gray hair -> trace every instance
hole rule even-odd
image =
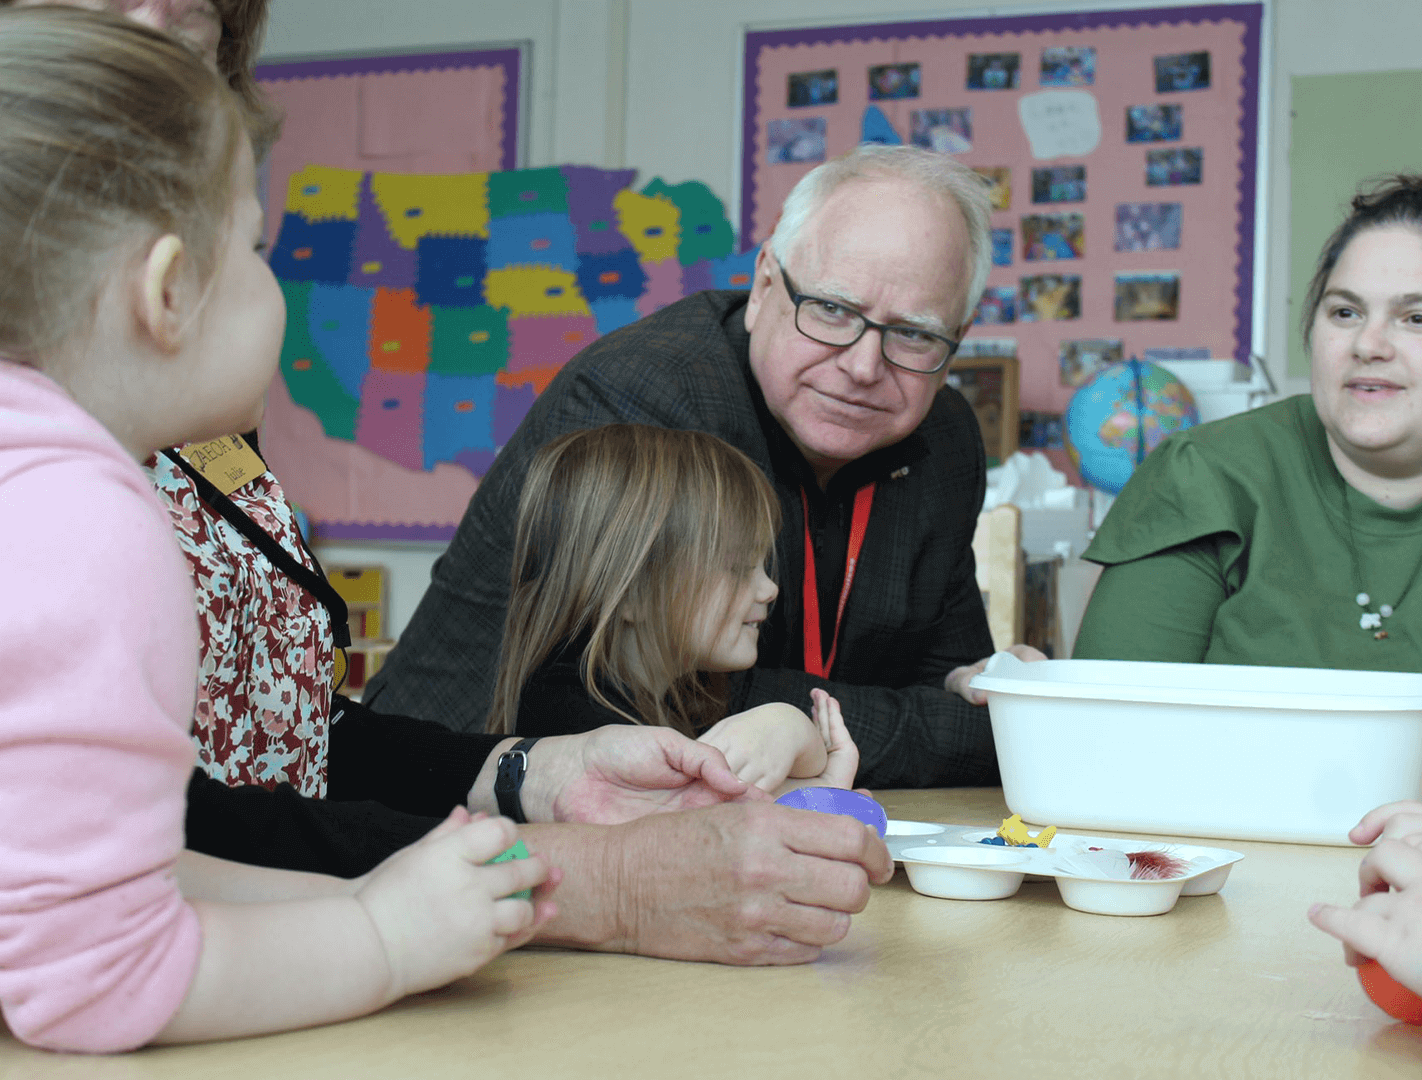
[[[824,163],[802,177],[785,200],[778,223],[767,245],[781,265],[795,244],[805,223],[818,211],[837,188],[849,180],[891,178],[909,181],[926,191],[951,197],[967,223],[971,268],[962,321],[971,317],[983,292],[991,266],[989,186],[982,176],[944,153],[904,145],[892,146],[865,142],[839,158]]]

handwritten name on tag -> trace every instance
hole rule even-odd
[[[190,443],[178,448],[178,453],[201,475],[224,495],[230,495],[245,484],[266,471],[265,463],[255,450],[239,436],[234,435],[200,443]]]

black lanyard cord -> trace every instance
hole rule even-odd
[[[166,449],[161,452],[193,481],[201,498],[264,554],[275,567],[320,602],[329,613],[335,646],[344,649],[351,645],[348,623],[348,609],[344,600],[324,576],[318,560],[297,531],[299,541],[318,569],[313,571],[300,562],[195,469],[173,449]]]

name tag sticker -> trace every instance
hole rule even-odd
[[[267,470],[265,463],[256,451],[239,436],[233,435],[206,442],[185,444],[177,452],[201,475],[224,495],[229,495]]]

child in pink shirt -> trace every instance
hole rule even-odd
[[[257,246],[263,227],[241,107],[212,72],[180,45],[120,18],[75,8],[0,9],[0,245],[8,261],[0,290],[0,1011],[15,1035],[40,1047],[93,1051],[121,1050],[148,1043],[238,1036],[344,1019],[463,976],[530,935],[554,910],[543,895],[556,877],[539,859],[482,865],[514,842],[512,823],[458,812],[425,839],[354,882],[240,866],[183,851],[183,795],[195,758],[189,739],[198,649],[191,585],[164,510],[137,464],[158,448],[254,427],[279,354],[285,316],[281,294]],[[542,884],[534,903],[509,895]]]

